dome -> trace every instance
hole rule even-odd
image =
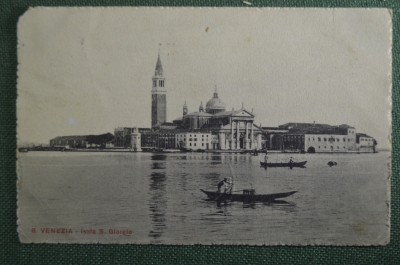
[[[216,90],[215,92],[212,99],[209,100],[206,105],[206,112],[214,114],[218,112],[225,111],[225,106],[224,102],[220,99],[218,98],[218,94]]]

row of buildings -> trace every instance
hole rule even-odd
[[[263,127],[256,125],[253,111],[246,110],[243,106],[239,109],[227,110],[224,102],[219,96],[216,86],[212,98],[204,105],[200,102],[198,110],[190,113],[186,101],[183,105],[182,115],[171,122],[167,122],[167,95],[166,82],[160,56],[158,55],[154,76],[152,78],[151,101],[151,128],[123,127],[115,128],[113,141],[107,142],[107,147],[122,148],[130,148],[136,151],[158,149],[212,150],[247,150],[262,149],[288,151],[301,151],[313,153],[318,152],[347,152],[351,151],[368,152],[374,152],[377,143],[373,138],[365,134],[357,133],[355,128],[345,124],[336,126],[325,124],[305,123],[289,123],[274,127]],[[67,144],[71,146],[83,145],[82,139],[63,136],[50,140],[50,145]]]
[[[312,153],[335,152],[375,152],[375,148],[377,144],[376,140],[372,137],[362,133],[356,133],[355,128],[347,125],[342,125],[334,126],[325,124],[307,123],[288,123],[277,127],[261,127],[261,134],[257,134],[258,139],[254,141],[255,145],[254,149],[263,149],[280,151],[285,152],[303,152]],[[239,137],[239,140],[226,138],[227,133],[216,130],[187,130],[183,129],[157,130],[153,130],[142,128],[116,128],[116,134],[120,131],[142,132],[133,137],[129,134],[125,134],[124,139],[118,142],[114,141],[115,147],[124,148],[130,148],[138,150],[167,149],[202,150],[254,150],[245,146],[246,132],[244,132],[244,137]],[[249,139],[248,143],[249,145],[252,139]],[[140,139],[140,148],[139,145],[139,137]]]

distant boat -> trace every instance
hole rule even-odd
[[[292,195],[298,191],[284,192],[286,193],[264,194],[239,194],[219,193],[211,191],[208,191],[201,189],[200,190],[207,195],[209,199],[219,202],[223,201],[227,201],[250,202],[272,202],[276,199],[284,198]]]
[[[170,153],[178,153],[182,151],[179,149],[159,149],[159,152]]]
[[[264,167],[304,167],[307,162],[307,161],[298,162],[288,163],[269,163],[261,162],[260,160],[260,165]]]
[[[21,152],[28,152],[29,151],[28,148],[24,147],[18,148],[18,151]]]

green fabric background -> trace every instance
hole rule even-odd
[[[0,5],[0,150],[0,264],[112,264],[117,263],[140,264],[400,264],[399,231],[399,178],[399,115],[400,111],[399,74],[400,61],[399,50],[400,1],[380,0],[333,1],[301,0],[276,0],[260,1],[246,0],[253,3],[251,7],[271,6],[288,7],[378,7],[393,9],[393,144],[392,167],[391,228],[391,243],[383,247],[281,247],[223,246],[160,246],[138,245],[72,245],[20,244],[17,237],[16,198],[16,105],[17,54],[16,47],[17,42],[16,27],[19,16],[23,14],[29,6],[176,6],[234,6],[243,7],[247,6],[240,0],[217,0],[213,1],[199,0],[140,1],[62,0],[1,0]]]

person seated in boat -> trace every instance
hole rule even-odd
[[[293,157],[290,157],[289,164],[290,164],[294,163],[293,159],[291,158]]]

